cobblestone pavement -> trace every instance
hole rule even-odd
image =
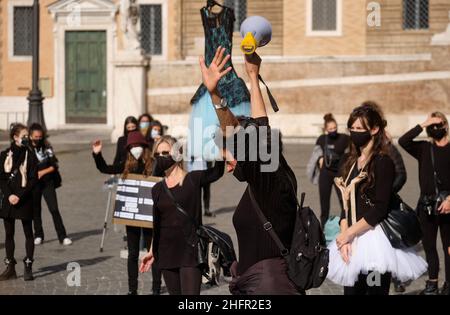
[[[108,193],[103,188],[103,183],[108,177],[97,172],[90,153],[90,148],[86,141],[91,135],[82,133],[59,133],[51,138],[55,144],[55,149],[58,154],[63,181],[63,186],[58,191],[60,208],[68,233],[75,243],[67,248],[59,244],[49,213],[44,205],[43,216],[46,239],[43,245],[36,247],[34,270],[36,278],[33,282],[23,282],[23,264],[17,264],[18,280],[0,282],[0,294],[44,294],[57,295],[66,294],[70,295],[85,294],[126,294],[127,288],[126,260],[120,257],[120,252],[124,247],[122,227],[109,225],[103,252],[99,251]],[[232,223],[233,211],[246,185],[237,182],[231,175],[226,174],[222,180],[212,185],[212,202],[211,207],[218,215],[214,218],[205,218],[204,223],[209,223],[232,235],[236,247],[237,243]],[[288,144],[285,148],[287,159],[293,168],[300,183],[300,190],[307,193],[306,203],[319,212],[318,188],[309,183],[305,177],[305,168],[312,146],[304,144]],[[409,204],[414,205],[418,195],[416,162],[404,154],[408,172],[408,182],[401,194]],[[67,268],[72,261],[81,265],[81,286],[72,286],[66,282],[71,270]],[[327,281],[319,289],[309,290],[309,294],[327,295],[332,294],[342,294],[342,288]],[[16,232],[16,259],[20,262],[24,255],[24,240],[22,230],[18,222]],[[140,294],[151,294],[151,274],[140,275]],[[219,287],[202,288],[202,294],[229,294],[228,285],[224,280]],[[407,287],[407,294],[415,294],[424,286],[425,276]],[[107,143],[103,152],[107,160],[112,161],[115,146]],[[4,230],[0,227],[0,257],[4,258]],[[336,197],[333,192],[332,207],[332,214],[338,215],[338,206]],[[99,138],[108,139],[107,132],[98,130]],[[442,250],[439,244],[439,251],[442,261]]]

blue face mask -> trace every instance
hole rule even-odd
[[[140,129],[145,129],[149,128],[150,124],[150,122],[141,122],[140,125]]]

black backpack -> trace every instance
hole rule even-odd
[[[297,208],[296,220],[290,250],[285,247],[272,227],[272,225],[266,218],[256,200],[249,185],[249,194],[257,214],[263,224],[263,228],[268,232],[279,248],[283,257],[285,258],[288,266],[288,276],[293,283],[301,290],[306,290],[319,287],[325,279],[328,273],[329,251],[326,246],[325,238],[319,221],[311,208],[303,206],[305,197],[305,192],[301,197],[301,203],[297,202],[298,210]]]

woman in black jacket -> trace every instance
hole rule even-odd
[[[152,191],[154,216],[154,239],[151,251],[144,257],[140,269],[142,273],[149,270],[155,260],[162,273],[170,295],[199,295],[202,281],[202,275],[197,258],[196,247],[191,245],[191,240],[195,239],[195,230],[191,220],[200,225],[202,221],[201,204],[201,186],[216,181],[223,176],[225,163],[221,161],[216,161],[215,166],[209,170],[186,172],[182,166],[182,162],[176,149],[176,140],[169,136],[163,136],[155,143],[154,154],[156,160],[155,175],[166,177],[163,181],[155,185]],[[189,219],[177,209],[175,202],[179,204],[190,217]]]
[[[119,164],[107,165],[101,153],[102,147],[101,141],[96,141],[93,145],[93,156],[98,170],[103,173],[108,174],[122,174],[122,178],[126,178],[130,174],[138,174],[148,176],[152,175],[153,164],[152,153],[145,139],[139,131],[133,131],[128,134],[126,148],[127,153],[126,160]],[[152,229],[129,226],[126,227],[128,254],[128,271],[129,295],[136,295],[138,287],[138,264],[140,239],[142,233],[145,241],[146,249],[149,251],[152,237]],[[161,285],[161,274],[155,267],[153,270],[153,294],[159,294]]]
[[[44,197],[52,217],[56,232],[60,243],[65,246],[71,245],[72,241],[68,236],[59,210],[57,198],[56,190],[61,184],[61,179],[58,168],[58,161],[50,144],[47,140],[47,136],[45,131],[40,124],[35,123],[30,126],[30,138],[33,152],[36,156],[38,161],[38,182],[33,191],[34,205],[34,239],[35,245],[39,245],[43,243],[44,239],[44,233],[42,225],[42,197]]]
[[[37,182],[37,160],[34,154],[29,149],[28,130],[23,124],[17,124],[12,127],[10,134],[11,146],[0,154],[0,177],[1,201],[0,217],[3,218],[5,230],[6,269],[0,276],[0,281],[17,278],[15,268],[16,261],[14,257],[15,243],[14,239],[15,229],[15,220],[21,220],[25,236],[26,257],[24,259],[24,280],[29,281],[34,279],[32,271],[32,267],[34,254],[34,243],[32,222],[33,216],[33,204],[32,191]]]
[[[448,138],[449,123],[447,119],[443,113],[435,112],[422,124],[416,126],[405,134],[399,140],[400,145],[411,155],[418,161],[419,169],[420,199],[419,199],[417,209],[421,223],[423,234],[422,242],[425,252],[428,265],[428,275],[429,279],[426,283],[426,288],[420,293],[426,295],[438,295],[439,258],[436,246],[438,228],[440,231],[442,244],[444,249],[445,273],[445,282],[440,293],[445,296],[450,294],[450,184],[450,144]],[[414,139],[420,135],[425,128],[428,135],[432,141],[415,141]],[[435,207],[436,201],[436,190],[442,194],[446,193],[447,197],[443,200],[441,204]]]
[[[343,206],[344,210],[341,215],[341,232],[333,243],[329,244],[330,258],[328,278],[334,282],[344,286],[344,295],[388,295],[392,275],[401,281],[416,279],[426,271],[426,262],[411,249],[401,250],[393,248],[389,240],[379,225],[388,215],[392,195],[395,172],[394,163],[388,155],[386,146],[385,123],[375,107],[366,104],[354,109],[347,123],[352,143],[349,155],[341,171],[343,176],[335,180],[342,193]]]

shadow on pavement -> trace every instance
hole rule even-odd
[[[71,261],[67,262],[51,266],[49,266],[41,268],[34,273],[35,279],[40,278],[48,276],[52,274],[63,272],[67,271],[67,265],[72,262]],[[113,256],[102,256],[100,257],[99,257],[88,259],[77,260],[76,263],[77,263],[82,267],[90,266],[98,264],[103,262],[111,258],[113,258]]]
[[[78,241],[84,238],[91,236],[99,235],[102,234],[103,230],[101,229],[97,229],[95,230],[91,230],[74,233],[69,234],[68,237],[72,239],[73,242]],[[45,243],[49,243],[54,242],[59,240],[57,239],[50,239],[52,240],[45,241]],[[1,249],[1,244],[0,247]]]

